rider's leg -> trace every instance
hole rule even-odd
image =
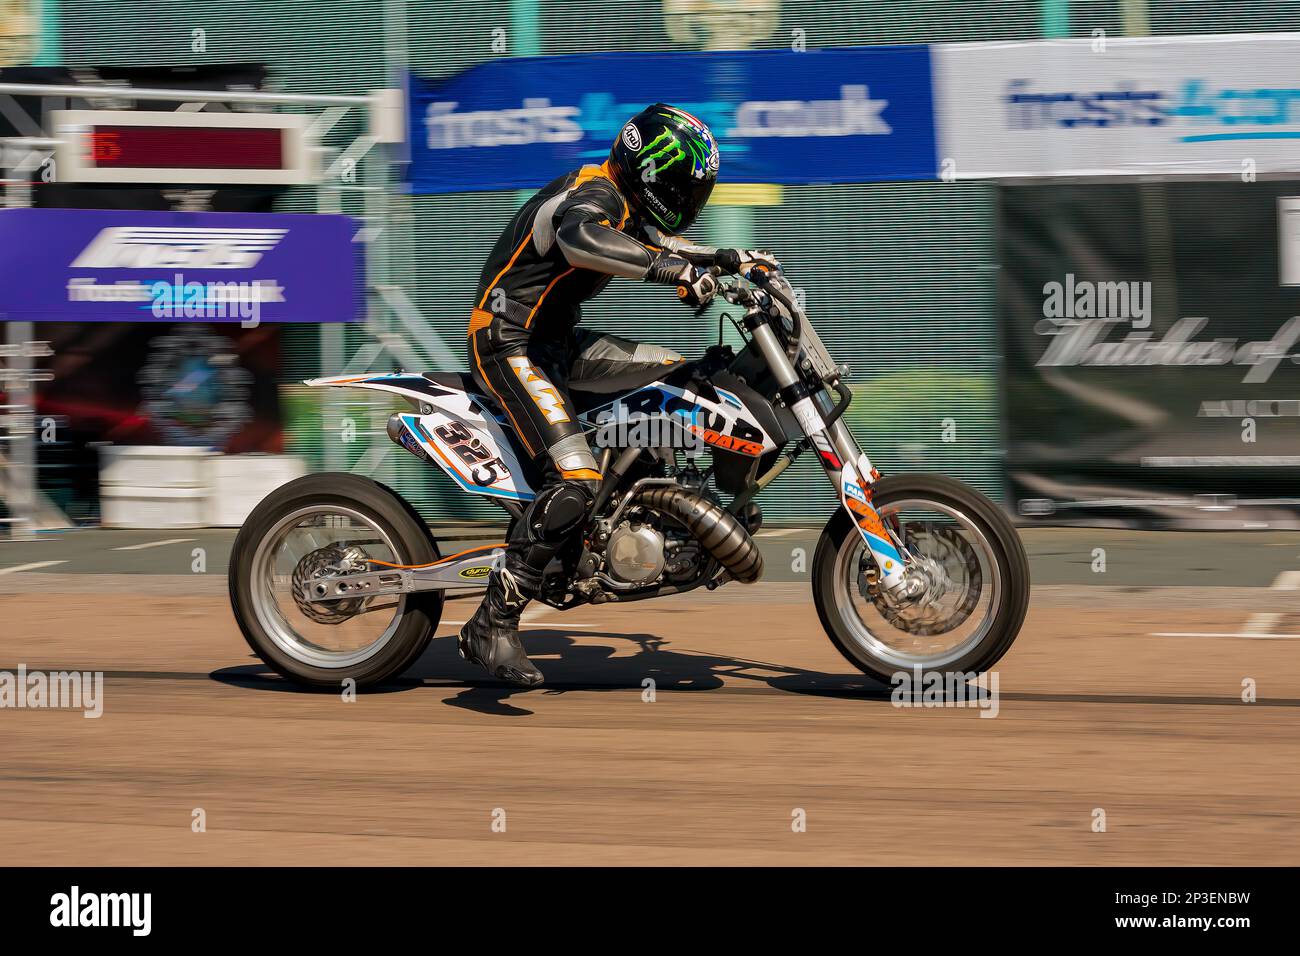
[[[476,376],[506,412],[526,449],[534,454],[547,479],[513,529],[502,566],[491,573],[484,601],[460,634],[461,655],[485,667],[497,677],[530,687],[542,682],[541,672],[529,661],[517,636],[519,617],[528,602],[539,593],[547,565],[582,528],[601,477],[579,425],[565,385],[563,348],[536,345],[526,340],[510,341],[511,336],[492,335],[486,327],[470,338]]]
[[[661,370],[684,361],[681,355],[671,350],[647,343],[638,343],[622,337],[585,330],[576,330],[573,360],[569,368],[569,380],[574,383],[587,383],[600,382],[599,392],[611,392],[637,387],[646,381],[645,373]]]

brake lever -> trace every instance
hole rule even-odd
[[[707,302],[702,303],[694,311],[694,316],[697,318],[703,314],[712,303],[712,298]],[[703,271],[711,275],[716,279],[722,275],[722,270],[716,266],[710,266]],[[715,296],[725,288],[721,282],[717,282]]]

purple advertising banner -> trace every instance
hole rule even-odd
[[[0,321],[137,322],[237,322],[248,328],[264,322],[353,322],[363,317],[361,245],[352,241],[358,227],[351,218],[336,215],[57,209],[4,209],[0,215]]]

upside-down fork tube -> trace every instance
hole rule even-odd
[[[905,576],[905,562],[872,502],[872,486],[878,475],[866,454],[862,452],[842,421],[838,421],[817,437],[810,436],[830,479],[839,491],[841,502],[853,519],[880,572],[881,586],[891,591],[903,583]],[[830,449],[830,455],[824,454],[819,441],[824,441]],[[837,471],[832,467],[836,459],[841,467]]]
[[[750,320],[746,323],[754,340],[762,352],[787,403],[814,449],[842,503],[853,519],[880,572],[880,585],[889,592],[903,585],[905,577],[904,561],[871,501],[871,487],[878,474],[838,415],[828,427],[825,411],[815,399],[824,397],[824,391],[810,395],[772,329],[763,320]]]

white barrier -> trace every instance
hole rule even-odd
[[[112,528],[160,529],[239,526],[259,501],[276,488],[306,473],[305,464],[297,457],[273,455],[223,455],[200,448],[157,446],[107,446],[101,450],[100,493],[102,526]]]

